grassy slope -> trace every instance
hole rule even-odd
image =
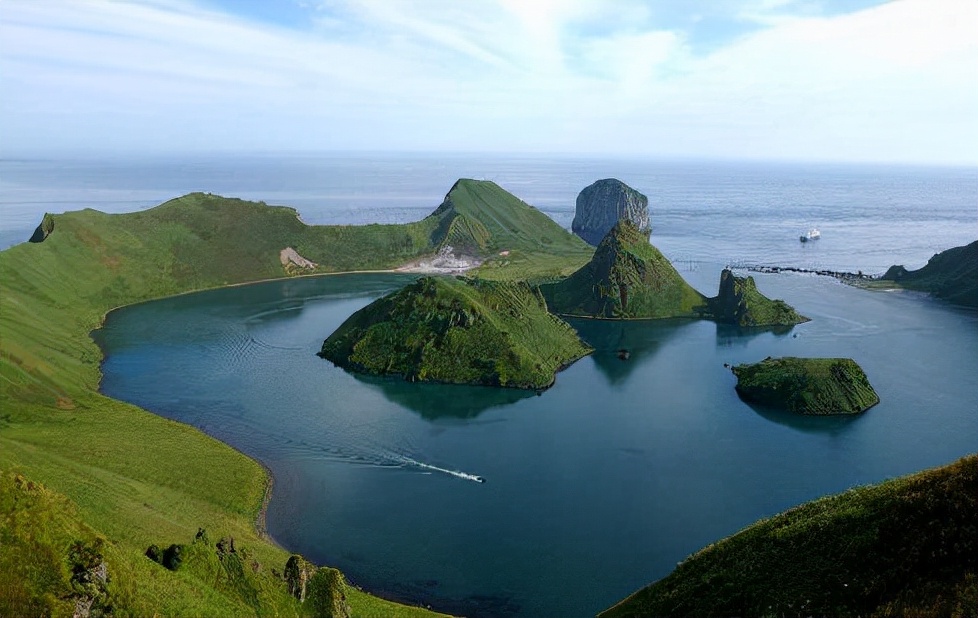
[[[674,317],[698,317],[707,299],[686,283],[667,259],[639,231],[633,223],[622,219],[600,243],[591,261],[563,281],[541,286],[549,306],[558,314],[583,317],[647,319]]]
[[[586,243],[558,225],[545,214],[523,202],[491,182],[462,179],[458,181],[432,216],[439,221],[433,236],[439,247],[443,244],[451,245],[458,251],[490,258],[477,272],[481,278],[539,282],[561,278],[571,273],[589,260],[594,250]]]
[[[844,358],[806,358],[787,357],[783,358],[769,358],[757,363],[732,367],[738,379],[737,391],[745,400],[780,408],[794,413],[814,415],[847,414],[859,413],[879,403],[879,397],[870,384],[863,370],[853,360]]]
[[[257,537],[253,525],[267,479],[259,464],[195,430],[98,394],[100,352],[88,335],[111,307],[184,291],[285,275],[277,253],[287,245],[320,264],[320,270],[341,270],[354,266],[384,267],[429,249],[434,219],[407,226],[309,228],[297,220],[293,211],[195,193],[142,213],[114,215],[85,211],[54,216],[54,231],[43,243],[18,245],[0,253],[0,335],[0,470],[15,470],[70,499],[86,526],[109,539],[116,551],[107,559],[123,606],[138,614],[158,612],[162,615],[246,613],[252,609],[191,579],[159,574],[141,554],[150,543],[183,542],[200,526],[218,537],[229,534],[253,550],[266,569],[283,567],[288,554]],[[360,615],[387,615],[392,606],[355,593],[355,608]],[[268,607],[291,607],[273,590],[264,600]],[[141,582],[123,595],[126,580]]]
[[[978,456],[974,454],[948,466],[810,502],[758,523],[691,556],[667,577],[643,589],[600,615],[604,618],[638,617],[804,616],[873,617],[896,616],[967,618],[978,614]]]
[[[542,297],[525,283],[499,282],[469,279],[428,277],[377,300],[348,318],[323,344],[322,355],[340,365],[371,374],[395,374],[412,380],[478,384],[524,388],[545,388],[552,384],[559,369],[590,352],[571,327],[548,312]]]
[[[928,292],[938,297],[960,305],[978,308],[978,240],[965,246],[952,248],[933,256],[925,266],[915,271],[907,271],[900,266],[892,266],[882,279],[898,283],[901,287]]]
[[[732,324],[744,327],[777,326],[788,326],[804,322],[809,319],[800,315],[784,301],[768,299],[757,290],[753,277],[736,277],[729,269],[722,270],[718,296],[708,299],[708,308],[717,322]]]

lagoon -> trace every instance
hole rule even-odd
[[[315,561],[340,567],[355,584],[388,596],[470,616],[590,616],[648,582],[668,574],[682,558],[752,522],[821,495],[950,462],[978,445],[978,315],[916,294],[865,291],[817,275],[757,275],[761,292],[787,301],[813,320],[785,334],[741,330],[704,321],[572,322],[597,351],[559,374],[554,387],[541,393],[360,378],[315,356],[324,338],[352,312],[410,279],[400,275],[346,275],[278,281],[162,299],[114,311],[94,336],[106,354],[102,392],[197,427],[267,464],[276,479],[268,516],[269,532],[283,545]],[[736,397],[734,376],[723,365],[784,356],[852,356],[865,370],[882,401],[856,418],[803,418],[752,408]],[[700,291],[713,295],[722,265],[688,261],[681,272]],[[624,347],[631,351],[630,360],[620,361],[615,352]]]

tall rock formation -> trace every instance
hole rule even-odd
[[[648,197],[615,178],[599,180],[582,190],[577,198],[575,218],[572,223],[572,231],[591,245],[597,246],[619,220],[627,220],[634,224],[638,231],[647,239],[652,230],[648,208]]]

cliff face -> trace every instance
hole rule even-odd
[[[590,352],[571,327],[548,312],[542,297],[525,283],[494,282],[482,280],[427,277],[378,300],[355,313],[324,341],[320,355],[339,366],[365,374],[402,376],[408,380],[539,389],[551,386],[558,370]]]
[[[891,266],[881,279],[888,281],[892,281],[906,288],[928,292],[937,297],[959,305],[978,308],[978,240],[965,246],[952,248],[934,255],[925,266],[915,271],[908,271],[902,266]]]
[[[540,286],[551,310],[559,314],[583,317],[639,319],[678,317],[699,317],[705,308],[707,299],[686,283],[667,259],[648,242],[646,234],[627,219],[621,219],[600,243],[591,261],[566,279],[557,283]]]
[[[851,359],[841,358],[768,358],[759,363],[734,366],[731,371],[738,377],[737,392],[746,401],[773,407],[800,414],[814,415],[857,414],[879,403],[879,398],[860,366]]]
[[[634,224],[640,233],[647,239],[652,230],[648,208],[648,197],[617,179],[604,179],[595,182],[581,191],[577,198],[575,217],[572,224],[572,231],[591,245],[598,245],[619,220],[627,220]]]
[[[782,300],[770,300],[758,291],[753,277],[737,277],[727,268],[721,273],[718,295],[707,302],[710,312],[717,322],[745,327],[766,326],[789,326],[808,321],[806,317],[800,315],[790,306]]]

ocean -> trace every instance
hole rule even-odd
[[[87,208],[113,213],[139,211],[195,190],[294,207],[309,224],[401,223],[421,219],[436,208],[457,178],[489,179],[546,213],[569,230],[578,192],[600,178],[616,177],[649,196],[654,244],[678,265],[706,261],[735,265],[752,264],[880,273],[895,262],[916,269],[936,252],[978,239],[978,169],[871,165],[587,159],[536,156],[403,154],[377,155],[348,154],[185,157],[0,161],[0,249],[27,240],[45,212],[56,213]],[[819,242],[801,244],[798,237],[814,226],[823,232]]]

